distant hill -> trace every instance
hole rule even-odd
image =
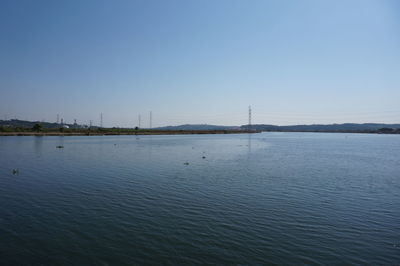
[[[301,132],[371,132],[378,131],[384,128],[400,129],[400,124],[367,123],[362,124],[352,123],[346,123],[342,124],[326,124],[298,125],[279,126],[275,125],[263,124],[256,124],[251,126],[251,129],[261,131],[278,131]],[[248,129],[248,125],[243,125],[239,127],[235,126],[223,126],[203,124],[184,124],[186,125],[172,126],[160,127],[155,129],[164,130],[236,130],[243,130]]]
[[[298,131],[305,132],[362,132],[377,131],[383,128],[400,129],[400,124],[393,124],[371,123],[358,124],[356,123],[345,123],[343,124],[331,124],[325,125],[321,124],[303,125],[298,125],[280,126],[264,124],[256,124],[251,126],[252,129],[263,131],[295,131],[300,132]],[[249,125],[242,125],[241,128],[243,129],[247,129]]]
[[[242,128],[238,126],[221,126],[217,125],[199,124],[183,124],[185,125],[172,126],[168,126],[155,128],[155,129],[160,130],[236,130],[234,129],[239,130]]]

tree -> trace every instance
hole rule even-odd
[[[32,130],[38,132],[42,130],[42,125],[38,123],[37,123],[33,126]]]

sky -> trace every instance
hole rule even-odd
[[[69,124],[75,119],[81,124],[99,124],[102,112],[105,126],[133,127],[138,125],[138,115],[141,115],[142,127],[149,127],[149,111],[153,113],[153,127],[169,125],[193,124],[242,125],[248,123],[248,106],[252,106],[252,123],[284,125],[297,124],[361,123],[368,122],[400,123],[400,2],[396,0],[334,0],[330,1],[308,0],[239,1],[233,0],[131,0],[127,1],[77,0],[54,1],[36,0],[1,0],[0,5],[0,119],[13,118],[55,122],[58,113]]]

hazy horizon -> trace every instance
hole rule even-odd
[[[255,1],[28,1],[1,1],[0,6],[0,29],[2,37],[0,43],[0,119],[11,118],[55,122],[58,113],[69,124],[75,119],[81,124],[99,124],[101,112],[104,117],[104,126],[135,127],[138,123],[140,113],[143,127],[148,127],[150,110],[153,114],[153,127],[187,124],[242,125],[248,123],[248,105],[252,106],[252,123],[281,125],[349,123],[400,123],[400,2],[394,1]]]

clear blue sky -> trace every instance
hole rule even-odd
[[[81,123],[99,122],[99,114],[103,112],[105,126],[136,126],[138,113],[142,114],[142,126],[148,126],[149,110],[153,111],[153,126],[189,123],[203,123],[227,125],[247,124],[247,109],[250,104],[253,109],[253,123],[280,124],[366,122],[400,123],[400,1],[371,0],[293,1],[251,1],[215,0],[109,1],[91,0],[42,1],[2,0],[0,7],[0,119],[15,117],[23,119],[55,121],[57,113],[69,123],[75,118]]]

